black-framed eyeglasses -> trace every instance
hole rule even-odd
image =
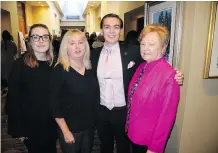
[[[50,35],[43,35],[41,36],[37,35],[33,35],[29,37],[35,42],[37,42],[41,39],[40,38],[42,38],[42,40],[46,42],[50,40]]]

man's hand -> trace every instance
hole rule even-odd
[[[153,152],[149,150],[148,149],[146,153],[156,153],[158,152]]]
[[[26,137],[18,137],[20,138],[15,138],[18,140],[22,142],[25,142],[23,141],[29,139]]]
[[[181,72],[177,69],[175,69],[176,71],[175,79],[179,85],[183,85],[184,75],[181,73],[183,72]]]

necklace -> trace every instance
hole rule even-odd
[[[75,66],[71,64],[71,67],[75,70],[82,75],[84,75],[85,71],[85,66],[83,64],[81,67]]]

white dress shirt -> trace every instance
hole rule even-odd
[[[105,106],[110,110],[114,107],[121,107],[126,105],[123,81],[123,75],[121,57],[119,43],[115,44],[112,46],[108,46],[108,45],[104,43],[104,46],[101,52],[99,59],[97,70],[97,74],[100,87],[100,104]]]

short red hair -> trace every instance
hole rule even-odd
[[[158,34],[163,45],[168,45],[169,39],[169,32],[167,27],[162,25],[156,24],[148,24],[148,25],[144,27],[144,28],[141,32],[139,37],[139,41],[140,43],[145,36],[147,34],[151,32],[156,32]]]

